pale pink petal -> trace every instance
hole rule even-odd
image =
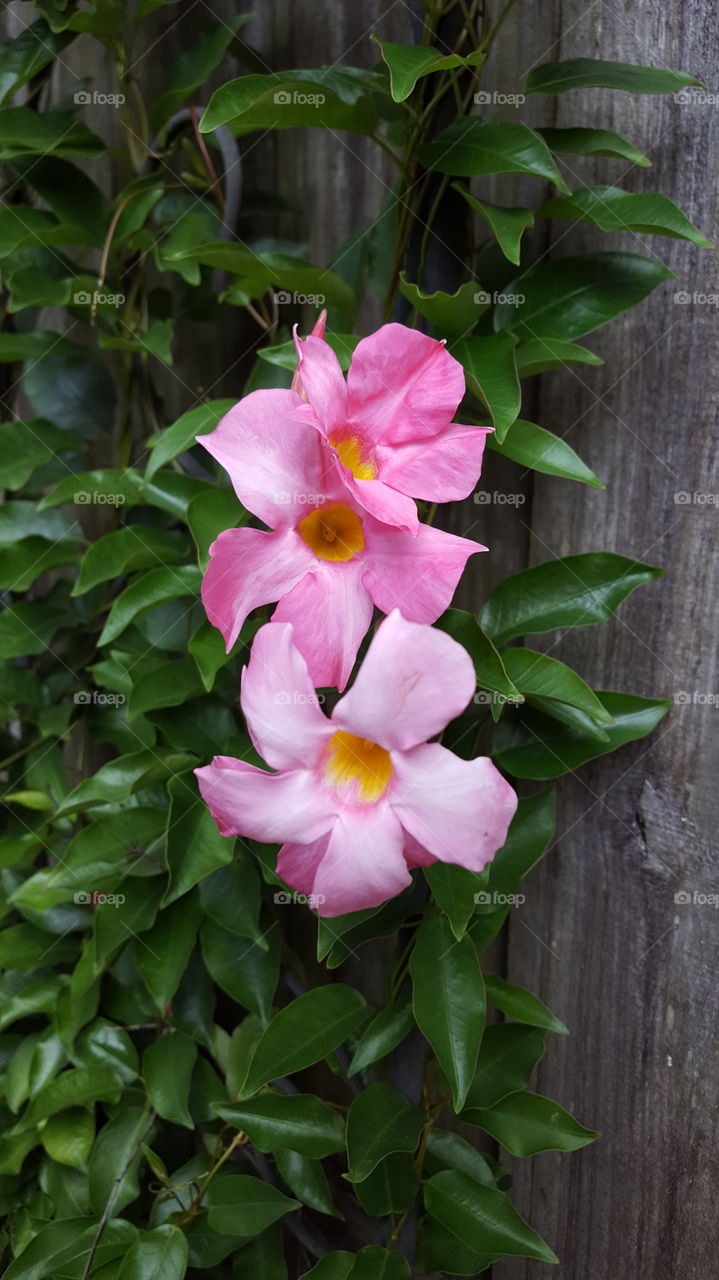
[[[229,653],[249,612],[259,606],[275,602],[291,590],[316,563],[316,558],[295,531],[267,532],[250,528],[224,530],[210,547],[210,561],[202,583],[202,601],[209,620],[223,635]]]
[[[462,366],[446,350],[441,342],[400,324],[392,323],[361,340],[355,350],[347,379],[350,426],[366,441],[396,444],[438,434],[449,425],[466,389]]]
[[[333,730],[330,722],[322,711],[304,659],[293,644],[293,628],[288,624],[265,624],[254,637],[249,664],[242,671],[241,704],[252,740],[259,754],[273,769],[311,768],[320,755]]]
[[[330,462],[318,433],[306,422],[299,420],[296,410],[301,404],[299,397],[290,390],[274,389],[253,391],[230,410],[212,433],[196,438],[228,472],[237,495],[245,507],[272,528],[293,526],[325,494],[325,476]]]
[[[270,843],[288,841],[310,843],[326,832],[334,820],[327,799],[309,772],[302,770],[271,774],[233,757],[216,756],[211,764],[195,770],[202,796],[208,806],[221,834],[227,836],[237,835]]]
[[[404,890],[412,881],[403,853],[405,836],[400,823],[385,803],[362,809],[348,809],[339,814],[328,835],[315,842],[310,850],[295,845],[285,846],[280,852],[277,867],[278,873],[287,883],[305,893],[314,895],[316,909],[321,916],[332,917],[380,905]],[[314,876],[311,869],[315,861]]]
[[[467,652],[447,634],[429,626],[408,621],[396,609],[380,624],[351,688],[335,707],[331,720],[337,727],[378,744],[389,750],[406,750],[437,734],[467,706],[475,690],[475,676],[473,664]]]
[[[361,580],[363,561],[340,563],[321,563],[315,558],[315,571],[307,574],[290,593],[283,597],[273,617],[273,622],[292,622],[294,630],[294,643],[306,660],[313,686],[344,688],[352,670],[360,643],[369,628],[373,610],[372,602]]]
[[[392,753],[394,773],[390,804],[403,826],[421,846],[442,861],[460,865],[472,871],[481,871],[505,843],[508,828],[517,806],[517,795],[487,756],[465,761],[437,743],[421,745],[406,753]]]
[[[392,530],[374,521],[365,521],[365,545],[366,568],[362,579],[376,606],[387,615],[397,606],[407,620],[431,624],[449,607],[468,558],[473,554],[486,549],[479,544],[421,523],[416,537],[398,530]]]
[[[436,857],[427,851],[410,833],[405,830],[404,856],[410,869],[422,866],[427,866],[431,865],[437,861]]]
[[[358,479],[337,459],[337,465],[341,472],[342,481],[354,500],[379,521],[412,533],[417,533],[419,522],[415,501],[379,479],[366,480]]]
[[[438,437],[391,447],[380,445],[374,450],[380,476],[385,483],[413,497],[433,502],[446,502],[464,499],[471,493],[479,478],[486,438],[491,429],[451,424]]]
[[[300,360],[297,371],[306,397],[315,415],[322,434],[328,437],[344,429],[347,419],[347,386],[337,356],[329,345],[318,337],[310,336],[301,342],[299,352]]]

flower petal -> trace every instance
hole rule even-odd
[[[195,770],[201,793],[222,835],[238,835],[270,843],[287,841],[312,842],[325,833],[334,820],[325,796],[308,771],[301,770],[279,773],[267,773],[244,761],[232,757],[215,756],[211,764]]]
[[[344,688],[354,665],[360,643],[369,628],[373,610],[372,601],[361,580],[363,565],[361,561],[338,563],[326,562],[321,565],[315,558],[315,571],[306,574],[293,590],[282,598],[273,618],[273,622],[292,622],[294,630],[294,644],[306,660],[314,686]]]
[[[505,843],[509,825],[517,807],[517,795],[487,756],[464,761],[438,743],[420,745],[407,753],[392,753],[394,772],[391,806],[407,832],[425,849],[442,861],[460,865],[472,871],[481,871]]]
[[[380,444],[375,452],[381,478],[387,484],[413,497],[433,502],[446,502],[464,499],[470,494],[480,475],[485,442],[491,428],[464,426],[453,423],[436,438],[392,447]]]
[[[332,717],[334,725],[378,744],[389,750],[407,750],[435,735],[464,710],[475,690],[475,676],[473,664],[467,652],[447,634],[429,626],[407,621],[396,608],[381,624],[373,639],[352,687],[336,705]]]
[[[202,582],[202,601],[209,620],[224,636],[228,653],[234,644],[249,612],[260,605],[275,602],[291,591],[316,562],[315,557],[294,531],[269,532],[248,528],[224,530],[210,547],[210,561]]]
[[[230,410],[212,433],[196,438],[228,472],[237,495],[245,507],[272,528],[292,526],[314,501],[325,495],[325,477],[329,461],[317,431],[299,418],[296,412],[302,401],[290,390],[274,389],[253,391]]]
[[[313,895],[320,916],[330,917],[377,906],[400,893],[410,884],[411,878],[403,853],[405,836],[400,823],[387,805],[377,805],[360,813],[349,808],[338,816],[330,832],[310,847],[286,844],[278,857],[277,872],[288,884],[304,893]]]
[[[387,444],[398,444],[438,434],[449,425],[466,388],[462,366],[446,351],[444,344],[404,325],[392,323],[361,340],[354,352],[347,379],[350,425],[357,428],[365,440]]]
[[[347,420],[347,386],[337,356],[329,345],[322,338],[311,335],[298,344],[299,363],[295,374],[300,381],[305,395],[315,415],[322,434],[327,437],[344,428]]]
[[[259,754],[275,769],[311,768],[334,730],[322,711],[308,672],[306,662],[293,643],[293,628],[288,624],[268,623],[259,630],[254,639],[249,663],[242,671],[241,704],[252,740]]]
[[[469,556],[486,548],[468,538],[463,538],[421,523],[416,538],[399,530],[390,530],[374,521],[365,521],[366,557],[367,567],[363,575],[363,581],[376,606],[386,614],[398,606],[404,617],[413,622],[432,623],[448,608]]]
[[[381,522],[415,534],[420,526],[416,506],[412,498],[385,483],[380,479],[365,480],[356,478],[342,464],[338,458],[337,463],[341,471],[341,480],[357,504],[361,505],[364,509]]]

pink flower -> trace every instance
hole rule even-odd
[[[289,390],[259,390],[248,395],[224,417],[212,435],[197,438],[229,473],[241,503],[270,527],[271,532],[246,527],[222,532],[210,549],[211,558],[201,590],[208,618],[222,633],[230,651],[250,610],[279,600],[273,621],[293,623],[295,644],[306,660],[315,685],[345,687],[375,606],[386,613],[398,605],[413,622],[434,622],[449,605],[469,555],[485,549],[478,544],[422,524],[414,536],[378,521],[357,501],[343,483],[324,439],[306,420],[298,418],[299,396]]]
[[[310,334],[320,340],[324,340],[326,330],[327,310],[323,309],[318,316],[312,329]],[[294,373],[291,384],[291,389],[299,394],[302,400],[306,402],[307,397],[304,391],[299,371],[299,361]],[[295,325],[294,335],[296,345],[299,341]]]
[[[443,343],[398,323],[387,324],[357,344],[345,383],[336,355],[319,335],[296,341],[300,361],[297,374],[308,404],[301,409],[330,444],[338,476],[355,501],[380,520],[411,531],[417,530],[417,515],[413,497],[441,503],[467,497],[479,478],[487,428],[461,425],[451,421],[466,388],[462,366],[446,351]]]
[[[396,609],[379,627],[353,685],[327,719],[319,704],[304,660],[293,643],[293,627],[271,623],[257,632],[249,664],[243,672],[241,703],[254,744],[274,772],[269,773],[238,759],[221,756],[196,771],[202,795],[221,833],[281,843],[277,873],[294,889],[315,899],[320,915],[332,916],[379,905],[410,885],[410,868],[439,860],[479,872],[503,845],[517,802],[516,794],[487,757],[463,761],[440,744],[426,742],[466,708],[475,688],[474,667],[466,651],[444,632],[405,620]]]

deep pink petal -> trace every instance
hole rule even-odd
[[[316,562],[314,555],[294,531],[269,532],[248,528],[224,530],[210,547],[210,561],[202,583],[202,601],[209,620],[223,635],[229,653],[249,612],[259,606],[275,602],[295,587]]]
[[[480,871],[505,843],[508,828],[517,806],[517,795],[487,756],[464,761],[438,743],[417,746],[412,752],[392,754],[394,770],[391,805],[403,826],[423,848],[443,861],[463,866],[472,871]]]
[[[407,750],[437,734],[468,705],[475,688],[475,676],[473,664],[467,652],[447,634],[429,626],[408,621],[396,609],[380,624],[351,688],[335,707],[331,720],[336,726],[391,750]]]
[[[319,838],[332,825],[333,817],[322,789],[317,786],[311,773],[301,770],[279,773],[267,773],[243,761],[230,757],[216,756],[211,764],[195,770],[201,793],[222,835],[238,835],[268,843],[290,841],[309,843]]]
[[[413,497],[433,502],[446,502],[464,499],[471,493],[479,478],[488,428],[452,424],[435,438],[392,447],[380,444],[375,451],[380,476],[385,483]]]
[[[449,425],[466,389],[462,366],[446,350],[442,343],[406,326],[392,322],[360,341],[355,350],[347,378],[350,426],[366,441],[396,444],[438,434]]]
[[[257,633],[253,641],[249,665],[242,671],[241,702],[248,729],[258,753],[275,769],[311,768],[333,731],[331,723],[322,711],[304,659],[293,644],[293,628],[288,624],[266,624]]]
[[[273,617],[273,622],[292,622],[294,643],[305,659],[314,686],[344,688],[352,670],[360,644],[369,627],[373,610],[372,602],[361,580],[362,563],[342,563],[322,565],[315,559],[316,571],[307,574],[290,593],[283,597]]]
[[[315,842],[311,848],[286,845],[280,852],[277,867],[278,873],[288,884],[304,893],[314,895],[316,908],[321,916],[332,917],[379,905],[403,891],[412,881],[403,853],[405,835],[400,824],[387,805],[379,804],[363,810],[346,810],[338,816],[328,835]]]
[[[253,391],[230,410],[212,433],[196,438],[228,472],[237,495],[245,507],[272,528],[293,526],[325,493],[325,478],[329,460],[316,430],[299,418],[296,411],[302,402],[293,391],[279,389]]]
[[[347,386],[337,356],[329,345],[319,337],[310,336],[300,343],[300,360],[297,371],[305,395],[315,415],[322,434],[327,437],[344,429],[347,419]]]
[[[307,399],[300,374],[299,367],[302,357],[302,342],[298,333],[298,328],[296,324],[293,328],[293,338],[298,359],[298,365],[292,378],[291,390],[297,393],[303,400]],[[317,318],[311,332],[311,336],[324,340],[325,336],[327,316],[327,310],[323,309]]]
[[[366,480],[356,479],[350,471],[337,459],[337,464],[341,471],[341,478],[353,500],[355,505],[359,505],[381,522],[415,534],[420,526],[415,503],[412,498],[385,483],[380,479]]]
[[[416,537],[398,530],[392,530],[373,521],[365,523],[365,558],[367,566],[363,575],[363,581],[376,606],[387,615],[397,606],[407,620],[431,624],[449,607],[469,556],[485,549],[480,544],[421,523]]]

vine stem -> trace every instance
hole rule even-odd
[[[152,1110],[149,1114],[148,1122],[129,1153],[113,1183],[95,1234],[89,1250],[88,1255],[82,1275],[82,1280],[88,1280],[97,1248],[106,1225],[110,1218],[123,1181],[133,1161],[140,1146],[148,1135],[156,1119],[156,1113]]]

